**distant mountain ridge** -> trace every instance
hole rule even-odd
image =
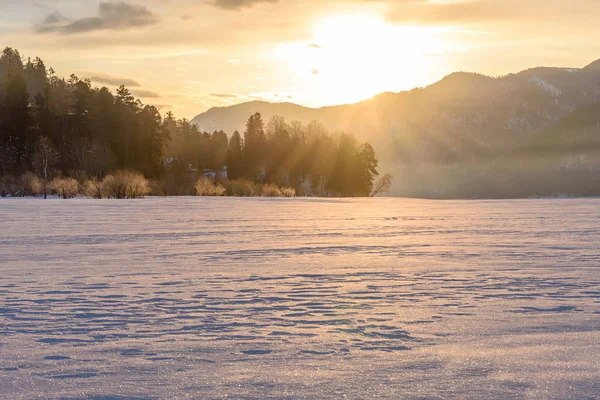
[[[375,148],[384,168],[395,171],[395,175],[405,177],[404,182],[418,182],[418,190],[413,186],[404,188],[396,181],[394,194],[428,197],[455,197],[465,183],[455,182],[451,188],[441,189],[437,178],[432,176],[425,179],[420,172],[454,168],[471,171],[465,174],[465,180],[470,182],[475,179],[473,169],[484,170],[484,165],[507,159],[508,155],[525,154],[519,150],[531,145],[534,140],[541,148],[545,133],[558,130],[564,131],[579,118],[570,116],[578,111],[600,102],[600,59],[582,68],[558,68],[538,67],[499,77],[490,77],[474,73],[459,72],[451,74],[430,86],[397,93],[383,93],[367,100],[352,104],[313,109],[290,103],[249,102],[227,107],[213,108],[197,116],[192,121],[202,130],[222,129],[229,133],[235,130],[242,132],[249,114],[260,112],[266,121],[275,115],[305,123],[318,120],[330,129],[354,133],[359,139],[369,141]],[[585,128],[586,134],[570,139],[569,152],[586,147],[573,142],[590,140],[591,136],[600,135],[600,128],[587,119],[591,126]],[[548,145],[557,147],[561,142],[553,139]],[[554,148],[553,153],[560,153],[560,148]]]
[[[264,101],[252,101],[230,106],[214,107],[196,116],[192,121],[203,131],[225,130],[228,134],[236,130],[243,132],[248,116],[255,112],[260,112],[266,121],[275,115],[284,117],[288,120],[296,120],[307,123],[317,119],[331,129],[345,130],[352,129],[355,134],[361,135],[351,123],[352,118],[348,119],[359,110],[385,106],[401,106],[410,98],[419,99],[425,94],[433,92],[438,95],[440,91],[446,91],[449,96],[468,97],[476,98],[475,90],[492,90],[500,88],[511,90],[517,95],[517,84],[525,83],[526,88],[521,88],[522,93],[528,86],[532,94],[539,89],[553,95],[561,95],[564,91],[569,95],[567,100],[575,101],[576,105],[593,101],[600,101],[600,59],[582,68],[560,68],[538,67],[496,78],[469,72],[456,72],[429,86],[396,93],[385,92],[366,100],[351,104],[312,108],[288,102],[275,103]],[[584,89],[579,99],[572,99],[574,89]],[[444,97],[435,99],[434,103],[439,106]],[[595,89],[590,94],[590,88]],[[569,104],[563,104],[567,109]]]

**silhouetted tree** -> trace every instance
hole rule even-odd
[[[35,158],[35,168],[37,175],[41,177],[43,181],[42,186],[42,193],[45,199],[47,198],[49,179],[50,179],[57,160],[57,154],[53,144],[47,136],[43,136],[38,138],[36,145]]]
[[[252,114],[247,122],[243,140],[239,132],[234,132],[230,139],[224,131],[202,132],[186,118],[178,119],[169,111],[163,119],[156,107],[142,104],[125,86],[119,86],[114,94],[106,87],[93,87],[90,80],[71,75],[66,79],[58,77],[38,58],[23,60],[17,50],[6,48],[0,53],[0,176],[28,174],[26,181],[35,172],[44,182],[44,193],[53,174],[100,180],[118,169],[136,170],[154,179],[164,177],[170,181],[164,184],[170,194],[192,194],[193,185],[204,169],[220,170],[227,166],[229,179],[245,178],[260,183],[272,183],[278,186],[292,186],[299,193],[309,182],[313,193],[322,195],[339,194],[349,196],[370,194],[377,165],[374,153],[368,144],[359,147],[352,135],[330,135],[320,123],[314,122],[305,127],[299,122],[287,123],[282,117],[273,117],[266,126],[260,113]],[[72,187],[72,180],[59,179],[55,182],[69,182]]]
[[[359,148],[358,159],[354,165],[357,167],[356,180],[355,186],[353,187],[355,195],[367,197],[373,192],[374,178],[380,174],[377,172],[378,162],[373,148],[369,143],[365,143]]]
[[[241,136],[238,131],[235,131],[232,136],[229,142],[227,156],[228,175],[229,179],[237,179],[242,176],[243,168],[243,155],[242,153],[243,149],[243,145]]]
[[[228,145],[228,138],[226,133],[222,131],[215,131],[212,135],[210,141],[210,148],[212,155],[212,161],[209,165],[209,167],[215,170],[219,170],[226,166],[227,161]]]
[[[393,178],[391,174],[387,173],[377,181],[375,185],[371,194],[371,197],[375,197],[379,194],[385,193],[389,193],[390,189],[391,189],[392,181]]]
[[[245,165],[248,177],[254,180],[261,180],[265,165],[264,157],[266,153],[266,138],[264,130],[264,123],[260,113],[256,113],[249,118],[246,125],[246,129],[244,133],[244,157]]]
[[[27,168],[29,158],[32,152],[33,143],[31,139],[32,127],[31,122],[31,116],[29,108],[29,96],[27,92],[25,80],[21,75],[12,75],[8,80],[1,105],[0,114],[0,161],[4,174],[9,170],[21,172]]]

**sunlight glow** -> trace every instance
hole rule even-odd
[[[444,39],[443,31],[425,27],[391,25],[378,16],[355,15],[328,17],[318,21],[314,25],[312,41],[285,46],[281,51],[293,70],[316,92],[321,104],[336,104],[356,102],[368,98],[385,91],[397,91],[413,88],[427,82],[427,57],[450,50],[450,46]]]

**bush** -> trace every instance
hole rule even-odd
[[[150,189],[150,193],[149,194],[153,196],[165,196],[167,195],[167,191],[165,188],[165,182],[162,180],[153,180],[149,182]]]
[[[17,180],[13,176],[9,175],[4,176],[0,177],[0,194],[3,198],[9,196],[14,197],[18,195],[19,191],[19,185]]]
[[[228,194],[231,196],[249,197],[256,196],[260,193],[259,187],[254,183],[248,180],[242,179],[235,179],[237,180],[228,181],[224,183],[226,187]]]
[[[83,185],[83,194],[88,197],[99,199],[107,196],[103,192],[103,188],[102,183],[97,178],[93,178],[86,181]]]
[[[265,197],[281,197],[282,193],[280,189],[275,185],[271,184],[265,184],[262,188],[262,196]]]
[[[148,181],[141,173],[133,171],[118,171],[116,173],[106,176],[102,182],[100,190],[102,194],[109,198],[122,199],[133,199],[142,198],[150,193],[150,186]]]
[[[296,195],[296,190],[293,188],[288,187],[284,187],[282,188],[281,189],[281,193],[283,197],[295,197]]]
[[[64,199],[69,199],[73,198],[77,196],[79,192],[79,184],[75,179],[71,178],[55,178],[50,182],[49,186],[51,191],[55,194]]]
[[[19,195],[24,197],[27,196],[37,196],[41,194],[43,190],[43,184],[41,180],[34,173],[28,172],[19,177],[19,184],[20,188]]]
[[[38,196],[43,190],[43,183],[36,175],[30,172],[26,172],[18,178],[11,175],[7,175],[0,177],[0,196],[5,197],[10,196],[15,197]]]
[[[226,189],[228,195],[232,196],[247,197],[259,196],[266,197],[296,197],[296,189],[289,187],[280,188],[274,184],[270,184],[260,185],[246,179],[237,179],[232,181],[224,180],[223,184]]]
[[[215,183],[211,180],[207,178],[201,178],[196,182],[195,187],[196,195],[201,196],[223,196],[226,194],[226,190],[224,186]]]

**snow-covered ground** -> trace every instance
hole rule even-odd
[[[323,200],[315,199],[153,198],[136,201],[0,199],[0,399],[183,399],[344,399],[600,399],[600,200],[430,201],[395,199]]]

